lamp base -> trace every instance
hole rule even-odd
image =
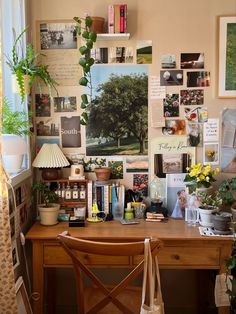
[[[45,168],[43,169],[42,170],[42,179],[45,180],[56,180],[60,178],[59,172],[58,169],[54,168]]]

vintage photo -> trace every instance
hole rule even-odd
[[[90,53],[90,57],[94,59],[94,63],[97,64],[101,64],[108,63],[108,48],[95,48],[91,49]]]
[[[161,70],[160,73],[160,85],[163,86],[174,86],[183,85],[183,70]]]
[[[14,269],[18,266],[20,265],[19,260],[17,245],[16,240],[13,240],[12,245],[12,253],[13,267]]]
[[[109,63],[133,63],[133,48],[131,47],[110,47],[109,50]]]
[[[203,69],[204,67],[204,53],[181,53],[181,69],[193,69],[198,68]]]
[[[186,154],[155,154],[154,157],[154,174],[161,178],[165,178],[167,173],[185,173],[187,172],[186,167],[190,167],[191,161],[190,155],[185,153]]]
[[[51,106],[50,95],[48,94],[35,94],[35,101],[36,113],[36,117],[50,117],[51,115]]]
[[[123,160],[108,160],[108,167],[112,168],[111,169],[111,172],[110,179],[123,179]]]
[[[76,32],[75,23],[65,22],[44,22],[40,23],[40,42],[41,50],[52,49],[77,49],[77,36]]]
[[[148,123],[148,86],[147,65],[120,65],[119,67],[110,65],[100,65],[92,68],[92,83],[94,90],[94,98],[88,114],[88,123],[86,129],[86,156],[130,155],[147,155]]]
[[[162,55],[161,58],[161,66],[163,69],[168,68],[176,68],[176,59],[175,55],[171,55],[167,54],[169,55]]]
[[[152,41],[150,40],[143,40],[137,42],[136,55],[136,63],[139,64],[151,64],[152,62]]]
[[[133,191],[141,196],[147,196],[148,194],[148,174],[134,174],[133,177]]]
[[[210,85],[210,72],[206,71],[202,71],[198,72],[197,71],[193,71],[191,72],[187,72],[187,87],[209,87]]]
[[[58,144],[56,145],[60,146],[60,143],[59,138],[44,138],[46,139],[37,138],[36,141],[36,153],[38,153],[41,147],[42,147],[44,143],[53,144]]]
[[[74,112],[77,110],[76,97],[74,96],[65,96],[63,97],[55,97],[53,98],[54,104],[54,112]]]
[[[130,156],[132,157],[126,157],[126,171],[127,173],[138,172],[148,172],[149,163],[148,158],[147,156],[134,157]]]
[[[180,105],[184,105],[188,106],[195,105],[203,105],[204,103],[204,90],[202,89],[189,89],[187,90],[181,90],[180,93]]]
[[[203,163],[205,164],[210,163],[214,165],[218,165],[219,163],[219,143],[210,142],[208,143],[204,143],[203,148]]]
[[[179,94],[166,94],[165,100],[164,98],[163,101],[163,111],[164,117],[179,117]]]
[[[43,120],[37,121],[36,125],[37,131],[37,136],[59,136],[59,123],[58,123],[52,119],[46,119],[48,120]]]
[[[71,117],[61,117],[61,135],[62,147],[66,148],[73,147],[81,147],[81,131],[80,120],[80,116],[75,116]]]
[[[188,146],[196,147],[204,145],[203,144],[203,124],[197,123],[187,123],[186,129],[187,135],[187,140]]]
[[[166,120],[165,122],[165,126],[162,130],[163,135],[185,135],[186,133],[186,121],[182,119],[178,119],[174,120]]]

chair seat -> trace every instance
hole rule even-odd
[[[126,304],[127,307],[135,313],[139,313],[140,312],[141,304],[141,287],[136,286],[134,287],[129,287],[127,288],[123,291],[116,297],[121,303]],[[84,298],[85,306],[86,310],[88,310],[94,305],[100,301],[104,296],[104,295],[99,289],[94,286],[90,286],[85,288],[84,293]],[[120,314],[122,313],[114,304],[110,303],[97,313],[102,314]],[[106,288],[110,289],[111,291],[112,287],[106,285]]]

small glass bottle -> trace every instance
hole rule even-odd
[[[62,184],[61,194],[61,198],[64,199],[65,197],[65,183]]]
[[[79,191],[77,183],[74,183],[73,189],[72,192],[72,199],[74,200],[78,200],[79,196]]]
[[[65,200],[71,200],[72,192],[71,194],[71,189],[69,183],[68,183],[66,188],[65,191]]]
[[[86,198],[86,194],[85,187],[84,185],[81,185],[80,192],[80,199],[83,200]]]

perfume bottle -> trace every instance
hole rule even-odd
[[[79,192],[77,183],[75,183],[73,187],[72,194],[72,199],[74,200],[78,200],[79,196]]]
[[[72,195],[70,185],[68,184],[65,191],[65,200],[71,200]]]

